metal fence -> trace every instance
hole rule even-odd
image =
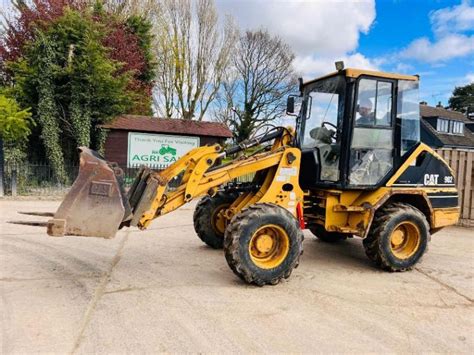
[[[33,195],[37,196],[46,195],[62,195],[69,189],[79,169],[77,165],[65,166],[68,182],[64,183],[57,179],[50,164],[38,163],[22,163],[20,164],[7,164],[4,166],[3,185],[5,195]]]
[[[61,196],[67,193],[78,174],[79,166],[75,165],[65,166],[67,178],[67,182],[62,182],[55,176],[52,166],[46,163],[24,163],[20,164],[8,164],[4,166],[3,185],[5,195],[16,196]],[[125,189],[129,188],[133,182],[141,166],[137,165],[132,167],[121,167],[124,173],[124,181]],[[240,177],[235,181],[240,182],[251,182],[254,174],[249,174]],[[169,182],[168,187],[173,188],[178,186],[180,182],[180,176]],[[166,165],[151,165],[150,168],[157,171],[161,171],[165,169]]]
[[[46,163],[24,163],[20,164],[9,164],[5,165],[3,178],[4,194],[14,196],[47,196],[62,195],[66,193],[69,189],[77,176],[79,169],[79,165],[73,165],[65,166],[65,169],[67,178],[66,182],[59,180],[54,173],[52,166]],[[141,166],[137,166],[131,167],[121,167],[124,172],[124,182],[125,188],[128,188],[132,183]],[[163,170],[166,166],[159,165],[155,166],[150,166],[151,169],[159,171]],[[172,187],[177,184],[177,180],[171,182]]]

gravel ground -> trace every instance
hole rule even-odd
[[[278,285],[259,288],[243,284],[228,268],[222,252],[205,247],[195,235],[192,225],[192,204],[154,222],[148,230],[143,232],[133,229],[121,232],[112,240],[73,237],[49,238],[43,228],[6,224],[7,219],[37,220],[42,218],[17,215],[17,211],[55,211],[59,201],[26,201],[0,200],[0,270],[2,329],[1,336],[2,354],[47,352],[52,353],[261,352],[322,352],[473,353],[474,315],[473,311],[474,289],[474,231],[466,228],[448,228],[434,235],[425,258],[413,271],[404,273],[387,273],[374,269],[366,257],[360,239],[352,239],[336,245],[323,244],[305,231],[305,251],[300,265],[288,280]]]

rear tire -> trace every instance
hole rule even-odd
[[[318,225],[313,225],[309,227],[309,228],[312,233],[316,237],[320,240],[327,243],[336,243],[347,239],[349,237],[348,236],[342,233],[334,232],[330,232],[326,231],[324,227],[322,225],[316,224]]]
[[[199,238],[207,245],[215,249],[221,249],[223,246],[224,236],[226,225],[226,221],[222,214],[237,198],[238,194],[234,193],[218,192],[214,197],[207,196],[201,199],[198,203],[195,210],[193,218],[194,224],[194,228]]]
[[[278,283],[284,278],[288,278],[294,268],[298,267],[300,255],[303,251],[303,234],[295,217],[284,208],[270,203],[259,203],[250,206],[234,216],[226,229],[224,241],[224,252],[228,264],[235,274],[248,283],[260,286],[270,284],[274,285]]]
[[[429,225],[424,214],[421,211],[410,205],[401,203],[392,203],[376,211],[372,225],[368,235],[363,241],[366,254],[378,267],[391,272],[398,271],[405,271],[411,269],[421,258],[426,251],[429,238]]]

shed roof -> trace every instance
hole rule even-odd
[[[222,123],[214,122],[199,121],[179,119],[169,119],[146,116],[130,115],[120,115],[110,122],[101,126],[102,128],[111,129],[132,131],[162,133],[181,134],[197,136],[207,136],[229,138],[233,136],[232,133],[227,126]]]

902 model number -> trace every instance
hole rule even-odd
[[[445,176],[444,179],[444,183],[446,184],[450,184],[454,183],[454,181],[453,176]]]

